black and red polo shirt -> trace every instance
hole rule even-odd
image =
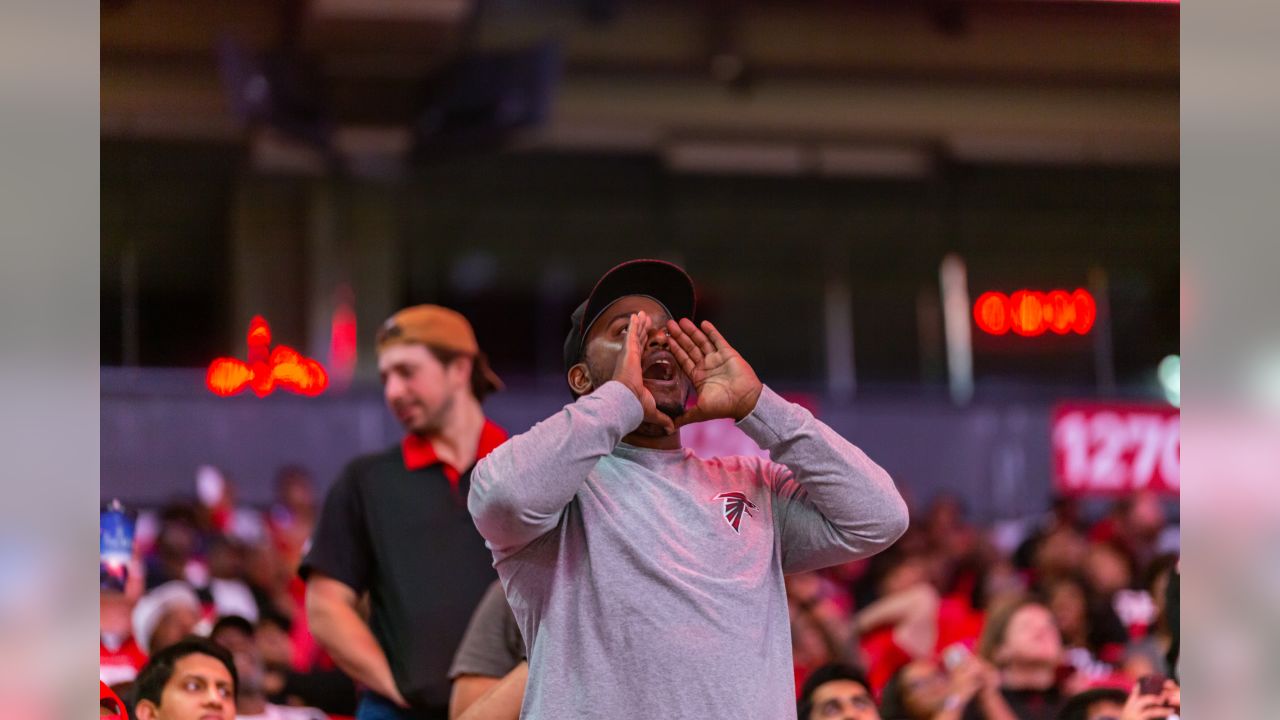
[[[417,709],[434,712],[447,707],[451,688],[447,673],[470,616],[496,575],[492,559],[465,506],[471,468],[457,469],[442,462],[429,440],[408,436],[396,447],[354,459],[330,488],[308,552],[298,572],[305,579],[316,570],[370,596],[370,629],[386,654],[401,694]],[[476,457],[477,461],[507,439],[507,433],[487,419],[480,435]]]

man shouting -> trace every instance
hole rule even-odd
[[[529,676],[521,716],[538,720],[573,718],[795,718],[795,695],[784,574],[811,570],[869,556],[891,545],[907,529],[907,510],[890,477],[866,455],[798,405],[787,402],[761,383],[750,366],[709,322],[694,324],[695,294],[692,281],[680,267],[656,260],[635,260],[609,270],[574,314],[565,347],[567,380],[576,401],[490,453],[475,466],[468,506],[487,544],[528,648]],[[747,457],[699,458],[681,446],[678,426],[727,416],[774,459]]]

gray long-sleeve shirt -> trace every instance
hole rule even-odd
[[[764,388],[753,412],[738,425],[776,461],[745,457],[699,458],[687,450],[648,450],[620,442],[642,422],[642,408],[631,390],[611,381],[493,451],[473,471],[468,507],[494,555],[495,565],[529,650],[530,672],[521,718],[540,720],[579,718],[642,719],[795,718],[795,695],[784,575],[862,558],[886,548],[906,531],[907,507],[885,471],[806,410]]]

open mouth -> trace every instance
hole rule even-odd
[[[646,358],[642,374],[644,380],[660,383],[674,382],[676,375],[676,366],[673,358],[668,352],[658,352]]]

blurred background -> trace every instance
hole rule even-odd
[[[934,0],[923,2],[336,0],[102,0],[101,22],[101,496],[140,510],[139,543],[152,549],[172,524],[207,528],[212,507],[250,560],[277,517],[305,516],[350,457],[395,443],[401,430],[382,403],[372,343],[376,327],[398,307],[430,301],[463,311],[508,389],[485,402],[486,412],[515,434],[569,401],[559,357],[570,313],[606,268],[636,256],[680,262],[698,283],[701,318],[713,319],[768,384],[803,402],[889,470],[931,535],[904,551],[909,558],[929,557],[940,593],[955,589],[934,549],[980,527],[985,565],[1034,573],[1034,542],[1067,527],[1078,542],[1122,547],[1127,578],[1085,582],[1091,605],[1112,606],[1119,589],[1140,590],[1155,558],[1177,550],[1179,303],[1179,7],[1178,3]],[[323,363],[331,381],[323,394],[218,397],[205,386],[205,370],[216,357],[246,358],[246,334],[255,315],[268,321],[273,339]],[[986,292],[1087,292],[1092,320],[1074,328],[992,334],[978,304]],[[200,541],[165,562],[215,564]],[[712,452],[735,443],[728,432],[685,439]],[[283,563],[295,562],[307,529],[283,545]],[[1019,305],[1003,321],[1031,322]],[[227,489],[200,499],[197,486]]]
[[[566,401],[559,356],[569,313],[607,267],[634,256],[682,262],[698,282],[702,316],[716,321],[770,384],[810,395],[855,438],[910,465],[896,475],[910,486],[987,482],[1003,471],[1009,492],[1038,497],[1050,479],[1048,406],[1059,398],[1130,398],[1164,402],[1157,368],[1178,350],[1178,6],[1155,3],[1063,2],[511,2],[335,0],[308,2],[118,0],[102,7],[102,492],[148,502],[188,488],[196,461],[223,465],[241,481],[246,500],[264,501],[271,471],[284,462],[306,462],[326,484],[349,455],[396,438],[395,422],[380,406],[371,338],[382,320],[404,305],[433,301],[464,311],[510,391],[494,398],[490,412],[516,432]],[[961,261],[968,305],[984,292],[1086,288],[1105,308],[1088,335],[992,336],[972,326],[972,393],[954,402],[940,266],[949,253]],[[243,357],[252,316],[263,315],[275,338],[325,363],[335,382],[321,397],[217,398],[203,388],[203,370],[217,356]],[[954,452],[918,457],[921,443],[943,443]],[[1013,498],[992,513],[1027,509]]]

